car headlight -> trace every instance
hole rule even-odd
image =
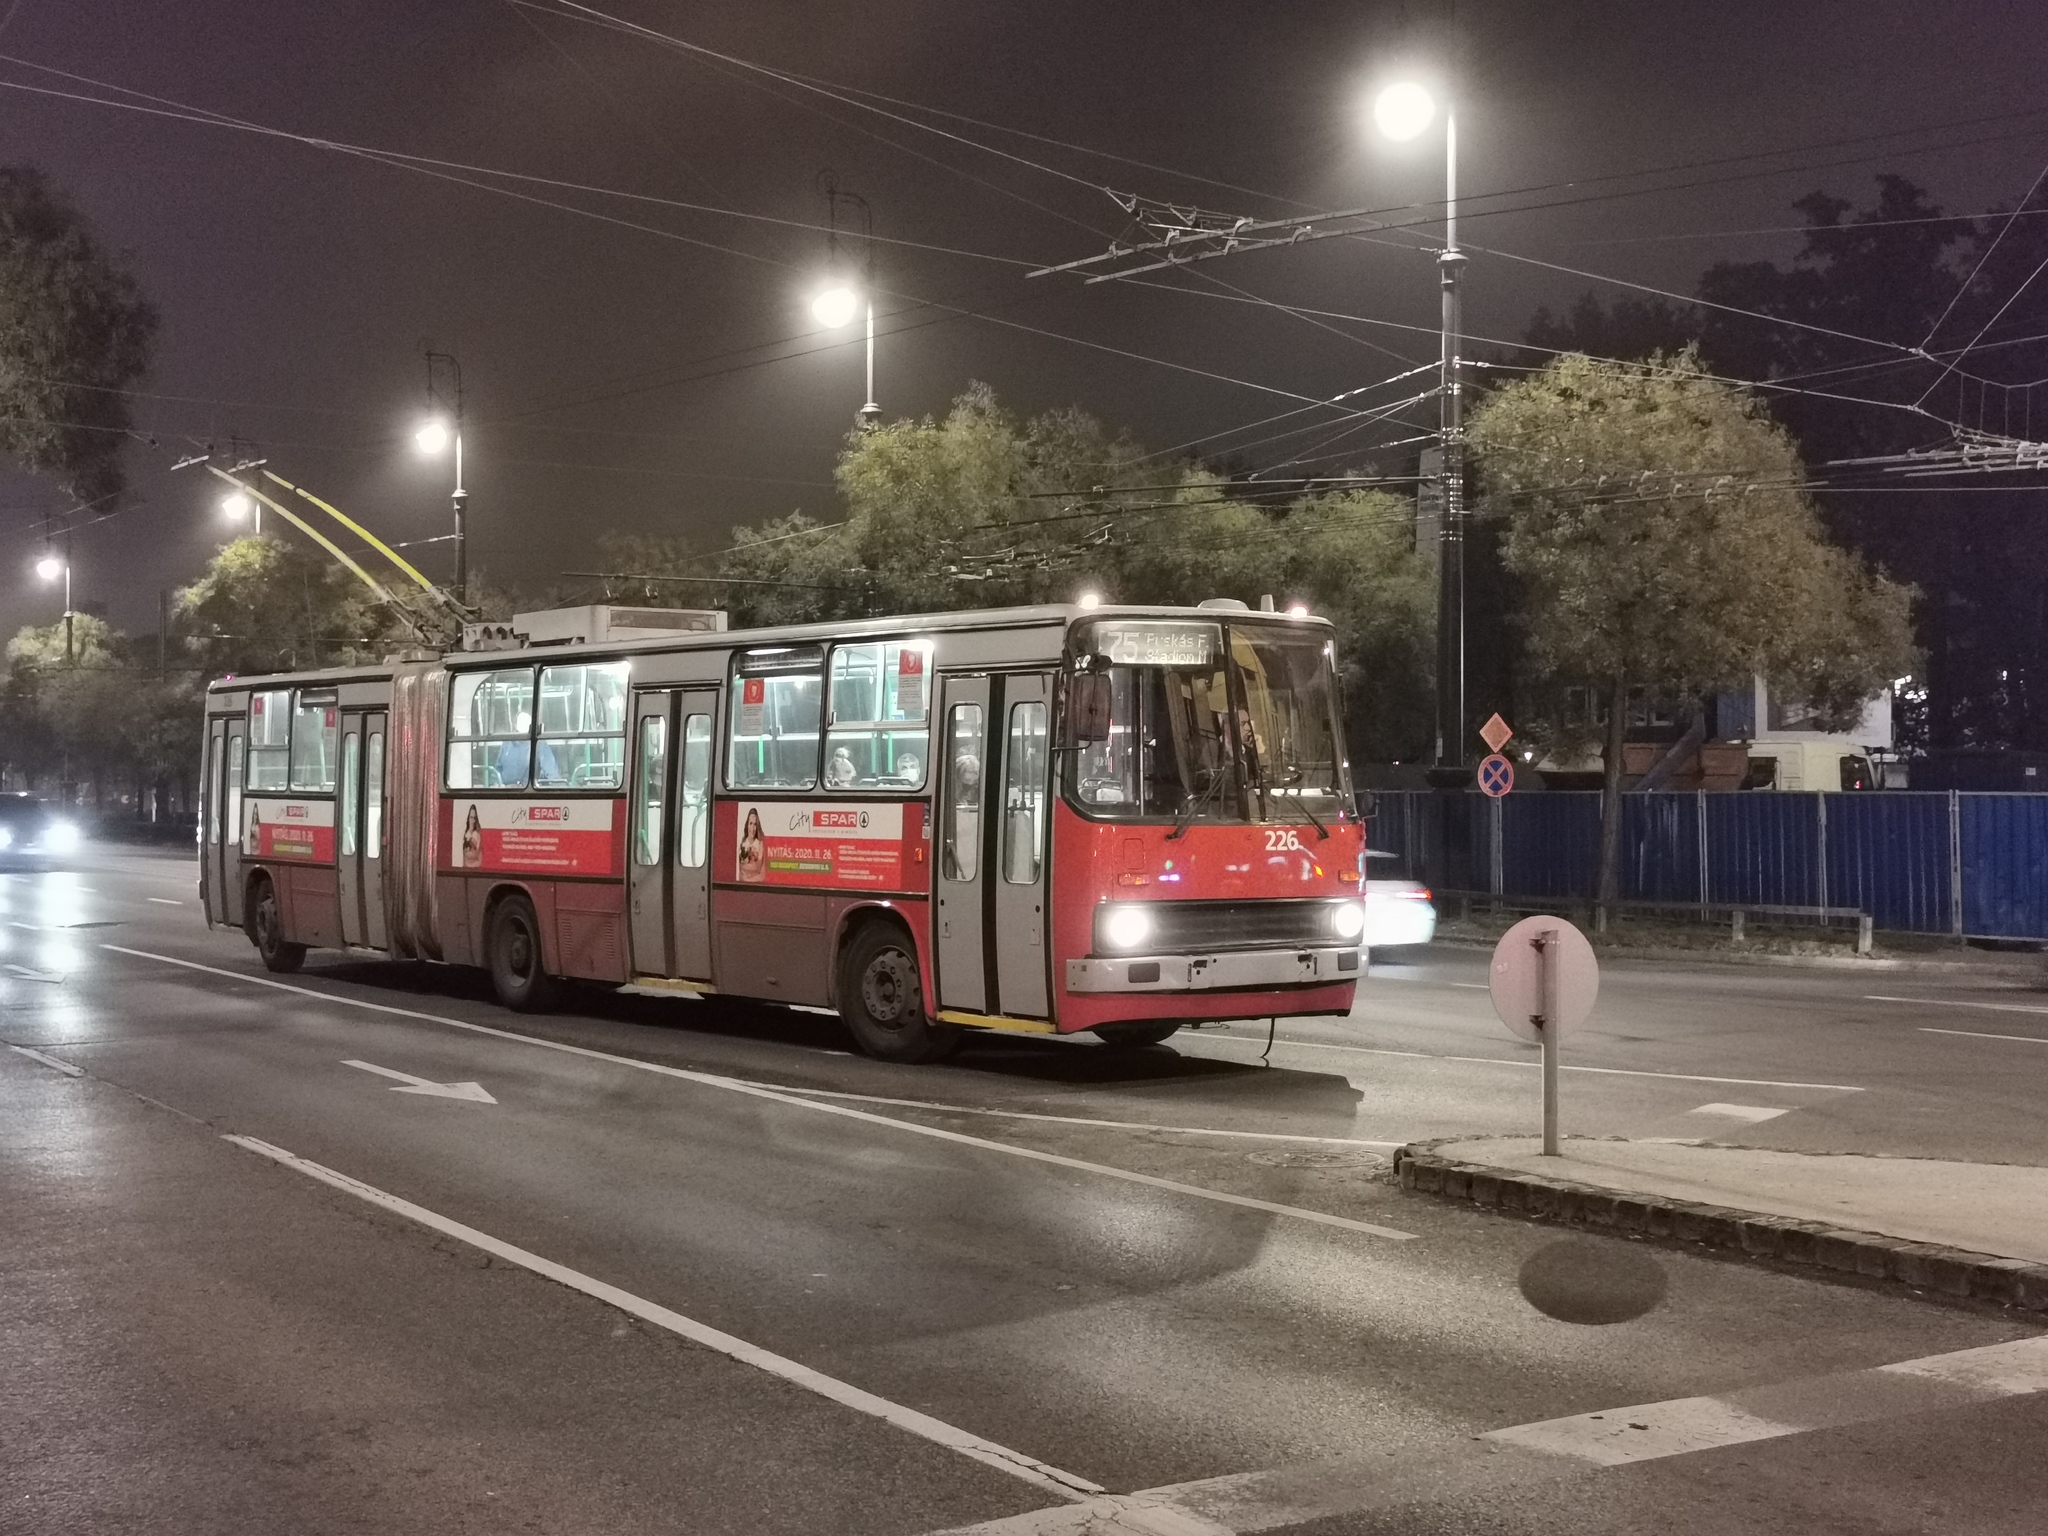
[[[44,846],[50,851],[61,854],[75,851],[80,844],[81,838],[78,828],[72,823],[60,821],[50,823],[44,834]]]
[[[1334,907],[1331,912],[1331,926],[1334,934],[1338,939],[1349,940],[1356,939],[1363,933],[1365,925],[1365,910],[1363,904],[1355,902],[1344,902]]]
[[[11,846],[14,840],[12,829],[5,826],[0,826],[0,850]]]
[[[1111,947],[1124,950],[1136,949],[1150,937],[1153,929],[1152,917],[1139,905],[1122,905],[1107,913],[1101,929],[1105,942]]]

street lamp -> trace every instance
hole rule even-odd
[[[260,514],[257,510],[257,504],[246,491],[237,490],[231,492],[220,501],[220,511],[231,521],[240,522],[250,517],[255,511],[258,519],[255,531],[260,535]]]
[[[45,553],[35,565],[36,574],[45,582],[55,581],[61,576],[64,583],[64,616],[66,660],[68,665],[75,660],[73,629],[71,570],[68,560],[59,556],[53,550]]]
[[[823,329],[838,329],[848,324],[864,307],[866,326],[866,400],[857,413],[856,426],[869,429],[879,422],[881,411],[875,399],[874,374],[875,353],[873,236],[871,210],[863,197],[839,190],[835,174],[829,170],[820,172],[817,183],[828,204],[828,268],[833,274],[828,284],[812,300],[812,316]],[[837,208],[842,199],[858,208],[862,216],[865,248],[863,278],[858,290],[842,274],[838,247]]]
[[[1444,247],[1438,258],[1441,298],[1439,525],[1439,592],[1435,761],[1439,766],[1463,760],[1466,681],[1464,566],[1464,500],[1462,394],[1459,372],[1460,317],[1459,276],[1467,259],[1457,246],[1457,141],[1454,115],[1446,105],[1444,116],[1446,178]],[[1436,103],[1427,88],[1410,80],[1388,84],[1374,100],[1373,117],[1380,132],[1392,140],[1408,141],[1424,133],[1436,116]]]
[[[452,355],[429,350],[424,353],[427,363],[429,408],[435,412],[415,432],[415,445],[424,456],[437,457],[453,444],[454,483],[451,498],[454,520],[455,566],[454,583],[457,602],[468,603],[466,536],[467,492],[463,483],[463,441],[462,432],[464,397],[459,363]],[[443,364],[452,377],[453,395],[452,421],[441,409],[441,398],[436,389],[436,363]]]

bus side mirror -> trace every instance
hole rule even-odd
[[[1078,672],[1070,676],[1066,701],[1066,737],[1069,745],[1103,742],[1109,740],[1112,699],[1111,679],[1106,672]]]

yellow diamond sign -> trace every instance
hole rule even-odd
[[[1496,711],[1478,731],[1481,738],[1492,752],[1499,753],[1506,743],[1514,734],[1510,727]]]

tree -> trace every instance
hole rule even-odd
[[[1470,431],[1484,486],[1482,514],[1500,520],[1503,563],[1520,584],[1528,665],[1553,695],[1575,686],[1591,690],[1605,705],[1604,777],[1598,898],[1604,911],[1617,897],[1622,750],[1631,689],[1693,702],[1766,676],[1777,696],[1807,700],[1831,723],[1847,723],[1864,700],[1914,663],[1908,591],[1824,539],[1794,442],[1750,394],[1707,377],[1693,350],[1638,366],[1565,354],[1539,374],[1496,390],[1475,412]],[[1568,739],[1570,724],[1554,720],[1551,735]]]
[[[1087,589],[1124,601],[1186,604],[1217,596],[1304,602],[1337,621],[1354,754],[1409,755],[1427,739],[1433,584],[1430,566],[1414,552],[1409,506],[1385,493],[1335,490],[1271,505],[1240,493],[1214,473],[1147,455],[1131,438],[1077,409],[1057,410],[1020,422],[982,385],[973,385],[942,419],[898,422],[850,436],[836,472],[846,517],[833,523],[797,513],[733,532],[733,546],[711,558],[659,540],[612,540],[606,555],[621,568],[666,578],[717,574],[725,589],[690,586],[690,601],[723,601],[739,624],[786,623],[872,613],[911,613],[1068,600]]]
[[[239,539],[222,548],[196,582],[177,593],[175,621],[189,663],[207,676],[320,667],[374,659],[410,637],[394,615],[360,580],[324,555],[266,536]]]
[[[123,488],[120,453],[130,426],[125,390],[147,370],[158,317],[131,277],[107,254],[73,205],[33,167],[0,167],[0,450],[28,471],[53,477],[82,502],[105,501]]]

